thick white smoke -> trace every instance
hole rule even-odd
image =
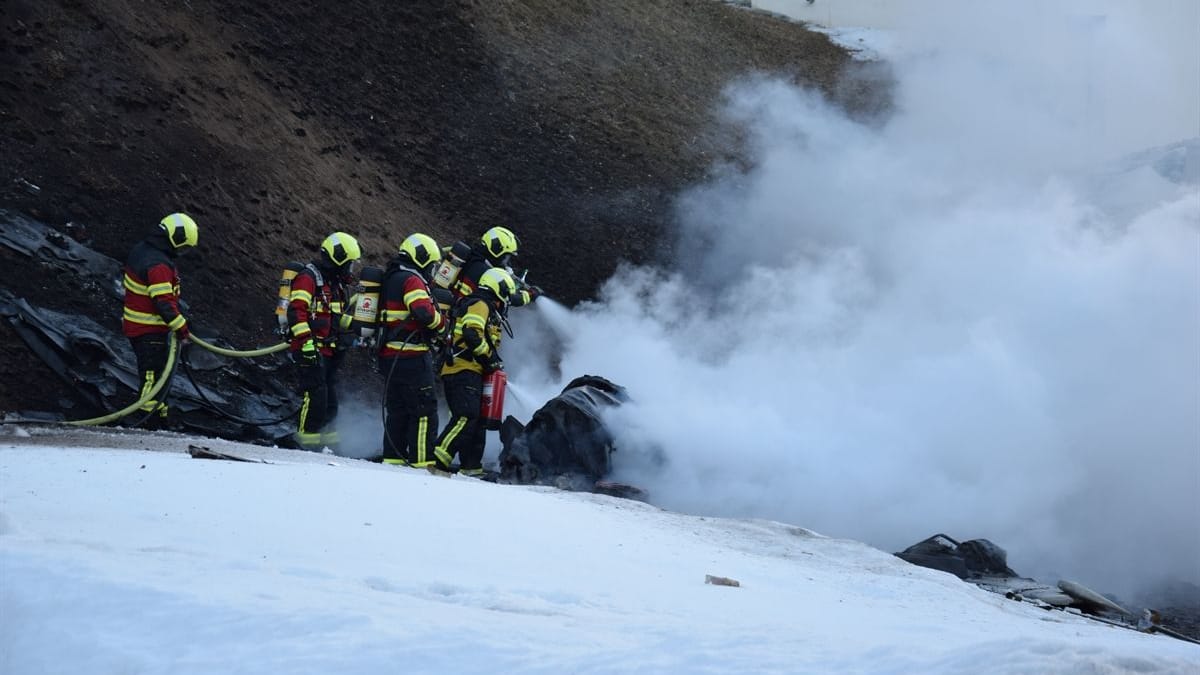
[[[1200,581],[1200,195],[1194,175],[1200,144],[1175,150],[1176,173],[1105,163],[1138,147],[1200,135],[1200,123],[1180,134],[1178,110],[1192,105],[1200,81],[1180,82],[1181,67],[1158,52],[1130,3],[950,3],[912,17],[922,27],[899,32],[897,111],[881,127],[862,126],[815,94],[771,79],[748,79],[729,88],[724,115],[747,132],[751,168],[728,168],[680,198],[680,257],[675,270],[624,269],[605,286],[600,301],[569,311],[549,303],[525,319],[512,349],[524,355],[539,323],[563,339],[560,381],[520,355],[512,378],[535,403],[553,395],[566,379],[590,372],[626,386],[636,401],[615,411],[612,425],[627,431],[616,463],[621,477],[646,487],[661,506],[690,512],[771,518],[897,550],[939,531],[961,539],[986,537],[1009,549],[1011,566],[1023,574],[1060,575],[1120,593],[1162,576]],[[662,450],[665,465],[649,463],[648,446]]]

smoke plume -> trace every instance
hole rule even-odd
[[[687,512],[781,520],[895,551],[939,531],[961,539],[986,537],[1008,549],[1010,566],[1024,574],[1066,577],[1119,593],[1154,578],[1200,578],[1200,139],[1118,161],[1129,152],[1200,136],[1192,111],[1200,78],[1184,79],[1200,55],[1182,64],[1158,48],[1140,3],[922,3],[896,37],[897,111],[872,127],[854,121],[818,94],[769,77],[752,76],[729,87],[721,115],[743,131],[748,164],[714,168],[714,178],[680,195],[677,268],[624,268],[605,286],[598,301],[570,310],[548,303],[519,317],[511,377],[533,401],[543,401],[568,379],[588,372],[627,386],[636,401],[615,411],[610,421],[622,434],[617,476],[647,488],[656,504]],[[552,343],[562,350],[557,370],[536,359]],[[654,464],[647,447],[662,451],[666,463]]]

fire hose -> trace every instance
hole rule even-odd
[[[181,361],[185,374],[204,404],[205,409],[213,413],[242,424],[259,427],[270,426],[281,423],[298,415],[300,408],[291,411],[285,415],[274,420],[260,421],[250,420],[223,410],[205,394],[203,390],[195,379],[188,361],[185,356]]]
[[[250,350],[236,350],[220,347],[212,344],[192,334],[190,340],[203,348],[220,355],[235,358],[249,358],[267,355],[288,349],[289,345],[286,341],[278,344],[267,347],[258,348]]]
[[[250,420],[233,414],[223,410],[206,395],[195,379],[185,356],[181,361],[186,376],[209,411],[226,418],[242,424],[261,427],[270,426],[277,424],[294,417],[299,413],[299,408],[283,416],[273,420],[261,421]],[[193,334],[189,339],[203,348],[219,355],[234,358],[250,358],[267,355],[289,349],[289,343],[285,342],[270,346],[248,350],[235,350],[214,345]]]
[[[55,421],[20,418],[0,420],[0,424],[22,423],[47,424],[65,424],[75,426],[96,426],[106,424],[125,417],[139,410],[149,402],[155,400],[162,391],[169,386],[170,381],[175,373],[180,350],[176,334],[172,331],[168,337],[168,356],[160,377],[155,384],[136,401],[121,409],[101,416],[79,420]],[[214,345],[192,334],[190,340],[205,349],[217,354],[233,358],[250,358],[279,352],[287,349],[289,345],[285,342],[270,346],[248,350],[235,350]],[[267,426],[275,424],[294,416],[294,412],[278,420],[258,423],[224,413],[208,400],[193,378],[185,363],[188,377],[204,401],[217,412],[229,416],[236,421],[257,426]],[[139,426],[155,411],[151,411],[133,426]]]
[[[174,333],[169,334],[167,360],[162,371],[162,375],[146,393],[136,401],[122,409],[98,417],[80,420],[58,421],[25,419],[21,418],[0,420],[0,423],[30,423],[53,424],[66,424],[76,426],[89,426],[102,425],[124,417],[138,410],[149,401],[153,401],[169,382],[173,373],[178,353],[178,343]],[[145,420],[144,418],[138,424]]]

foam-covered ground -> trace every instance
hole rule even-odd
[[[170,434],[7,428],[0,446],[0,670],[9,673],[709,672],[1193,672],[1200,667],[1200,647],[1016,603],[859,543],[828,538],[794,525],[765,521],[703,518],[670,513],[641,503],[549,489],[497,485],[321,455]],[[188,444],[265,459],[269,464],[192,459],[186,452]],[[707,585],[707,574],[734,578],[740,588]]]

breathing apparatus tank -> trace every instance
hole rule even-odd
[[[436,269],[433,275],[433,281],[436,286],[448,289],[452,288],[457,279],[466,260],[471,252],[470,246],[459,240],[446,251],[441,262]]]
[[[378,323],[380,294],[384,275],[383,269],[377,267],[367,266],[362,269],[355,295],[356,297],[353,308],[353,321],[352,326],[358,329],[360,338],[369,338],[373,336]]]
[[[492,371],[483,378],[481,394],[481,419],[488,430],[496,430],[500,429],[503,416],[504,403],[507,377],[504,370],[497,369]]]
[[[278,323],[278,333],[286,336],[288,329],[288,322],[287,311],[290,300],[292,282],[299,272],[306,268],[303,263],[293,261],[286,264],[279,280],[277,303],[275,311]]]

